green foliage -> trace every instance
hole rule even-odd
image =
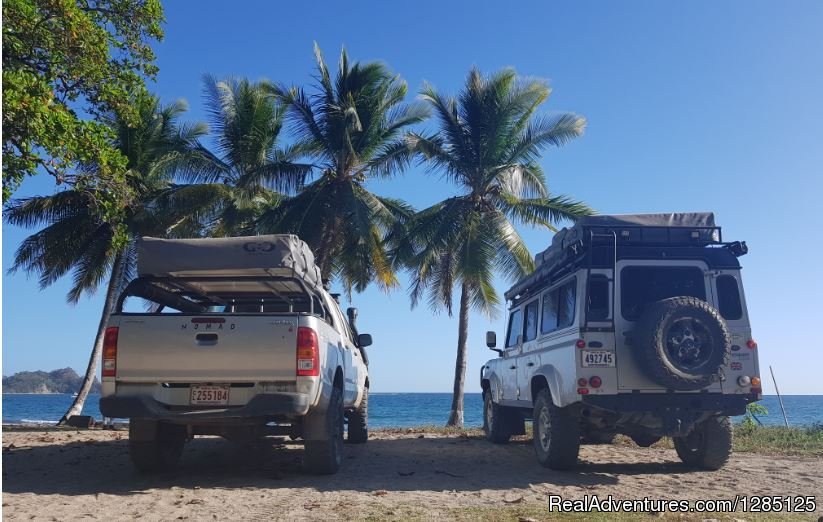
[[[423,106],[404,104],[407,85],[380,62],[350,62],[345,49],[341,52],[337,74],[332,77],[319,49],[315,44],[317,68],[315,92],[310,94],[300,87],[273,86],[270,91],[285,102],[297,141],[296,148],[313,160],[321,175],[297,195],[263,215],[259,223],[260,231],[288,231],[300,235],[313,249],[325,279],[338,278],[347,290],[362,291],[373,280],[383,289],[397,285],[396,275],[384,244],[385,237],[411,216],[412,209],[401,201],[380,197],[366,189],[368,179],[392,177],[408,166],[414,154],[403,137],[408,127],[424,120],[428,114]]]
[[[735,426],[734,437],[734,451],[759,453],[764,454],[798,455],[803,456],[823,456],[823,424],[816,424],[809,426],[787,428],[783,426],[759,426],[753,423],[749,424],[742,423]]]
[[[765,406],[761,404],[756,402],[752,402],[747,405],[746,409],[746,413],[741,421],[743,425],[749,427],[761,424],[756,420],[756,416],[761,415],[768,415],[768,410]]]
[[[282,192],[292,192],[302,186],[312,166],[294,162],[302,154],[298,147],[281,147],[279,141],[283,125],[284,109],[281,102],[270,94],[270,85],[231,78],[220,80],[208,75],[204,79],[204,89],[209,117],[210,129],[215,137],[216,147],[213,152],[199,144],[179,173],[183,180],[198,182],[223,183],[227,191],[221,215],[209,232],[216,236],[253,233],[254,222],[264,209],[277,207],[283,198]]]
[[[69,182],[79,189],[95,191],[99,210],[109,217],[116,215],[121,201],[129,196],[124,178],[127,162],[112,144],[111,128],[98,120],[108,114],[114,114],[128,124],[136,124],[139,116],[130,103],[132,94],[142,89],[144,77],[153,77],[156,72],[151,42],[162,38],[161,24],[163,16],[159,0],[8,0],[3,2],[3,202],[7,201],[24,176],[35,174],[40,169],[54,176],[58,183]],[[94,163],[98,166],[94,173],[80,173],[73,170],[79,163]]]
[[[553,224],[592,213],[588,206],[564,196],[553,196],[548,193],[543,172],[538,162],[541,150],[550,145],[559,146],[582,134],[586,120],[573,114],[562,114],[550,117],[536,116],[535,112],[548,97],[550,90],[543,81],[519,79],[513,70],[507,69],[486,77],[474,68],[468,75],[465,86],[456,98],[444,96],[428,85],[421,94],[437,115],[440,129],[433,135],[412,134],[408,139],[414,150],[422,155],[430,167],[458,186],[461,193],[422,211],[410,221],[407,234],[396,243],[397,258],[411,268],[414,280],[410,291],[413,307],[426,295],[433,310],[444,306],[451,315],[454,284],[465,285],[472,306],[490,315],[500,300],[493,286],[493,274],[498,271],[513,281],[534,270],[533,258],[513,224],[539,225],[553,230]]]
[[[42,371],[26,372],[20,372],[8,377],[3,377],[2,381],[3,393],[60,393],[65,394],[78,392],[82,383],[82,378],[70,367],[49,372]],[[96,377],[92,386],[92,393],[100,393],[100,382]]]
[[[76,302],[84,292],[94,292],[110,272],[116,258],[122,254],[126,262],[121,281],[114,281],[116,289],[134,276],[134,241],[143,235],[176,237],[199,235],[225,196],[225,186],[221,184],[181,185],[172,182],[172,175],[198,151],[197,138],[203,135],[206,127],[178,125],[177,120],[186,107],[178,103],[161,108],[158,98],[142,93],[131,100],[139,120],[135,123],[115,117],[103,119],[113,139],[110,144],[130,164],[123,178],[132,196],[125,203],[115,220],[108,220],[105,214],[98,211],[97,193],[77,186],[50,196],[42,196],[10,201],[4,216],[10,224],[27,228],[44,227],[24,240],[16,252],[11,271],[21,270],[39,275],[41,288],[48,286],[69,272],[73,273],[73,282],[67,297],[70,302]],[[82,165],[82,170],[93,176],[99,171],[99,163],[89,162]],[[117,233],[119,227],[123,229],[122,236]]]

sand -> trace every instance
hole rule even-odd
[[[129,462],[126,433],[115,431],[3,431],[3,518],[9,520],[121,520],[227,520],[456,519],[468,520],[493,516],[517,519],[520,505],[536,520],[551,518],[545,505],[549,494],[577,500],[587,494],[612,495],[617,499],[665,498],[670,499],[729,499],[737,495],[817,495],[818,514],[805,517],[815,521],[823,509],[823,459],[736,454],[725,469],[715,472],[692,471],[680,464],[673,450],[612,445],[582,446],[580,467],[571,472],[556,472],[542,468],[535,461],[530,440],[522,438],[505,445],[495,445],[473,436],[441,435],[407,430],[376,432],[366,445],[347,445],[343,470],[332,476],[312,476],[301,471],[302,446],[275,440],[253,446],[238,445],[216,438],[198,438],[188,444],[178,470],[157,476],[143,476],[134,471]]]

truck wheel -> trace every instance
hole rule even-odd
[[[185,426],[175,425],[137,419],[131,419],[129,425],[129,451],[132,462],[136,469],[142,473],[156,473],[173,469],[179,461],[186,439],[186,431]]]
[[[510,418],[512,415],[508,408],[496,404],[492,399],[490,390],[484,393],[484,423],[483,428],[486,439],[494,443],[499,444],[508,442],[512,434]]]
[[[727,463],[732,453],[733,431],[730,419],[726,416],[719,416],[710,418],[696,426],[690,434],[684,437],[673,437],[674,444],[677,454],[684,464],[690,466],[708,470],[718,470]]]
[[[347,441],[350,443],[366,443],[368,439],[368,406],[369,390],[365,387],[361,402],[357,409],[350,412],[348,416],[348,428]]]
[[[715,308],[703,300],[692,297],[673,297],[653,303],[640,317],[637,328],[637,347],[634,351],[638,364],[651,379],[665,388],[684,391],[701,389],[722,378],[724,368],[728,362],[731,352],[731,339],[726,323]]]
[[[325,431],[327,438],[323,440],[310,440],[305,442],[304,466],[307,471],[316,474],[332,474],[338,471],[342,462],[344,422],[343,401],[342,391],[340,387],[334,385],[328,407],[320,421],[325,423]]]
[[[580,430],[579,419],[566,409],[559,408],[553,404],[549,390],[545,387],[538,394],[534,404],[533,423],[533,441],[538,462],[545,467],[557,470],[568,470],[576,464],[579,452],[580,442]]]

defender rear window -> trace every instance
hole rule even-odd
[[[522,310],[518,309],[511,313],[509,324],[506,348],[516,346],[519,342],[519,338],[522,333],[523,325]]]
[[[660,267],[632,266],[623,269],[621,275],[621,304],[623,317],[627,320],[634,321],[638,319],[648,305],[657,301],[668,298],[682,296],[690,296],[705,300],[706,292],[703,271],[696,267]]]
[[[537,335],[538,319],[538,312],[539,300],[534,300],[525,306],[525,328],[523,342],[527,342],[536,339]]]
[[[736,320],[742,318],[742,306],[737,279],[730,275],[722,275],[716,279],[716,284],[718,295],[718,307],[721,314],[726,320]]]
[[[609,297],[609,283],[607,277],[600,275],[595,275],[590,278],[588,294],[587,315],[589,321],[604,321],[608,319],[610,306]]]

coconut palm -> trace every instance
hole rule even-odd
[[[27,237],[17,250],[11,272],[19,270],[39,275],[40,287],[45,288],[67,274],[72,273],[73,282],[66,299],[74,305],[83,294],[92,294],[108,278],[103,309],[82,388],[61,421],[80,413],[93,382],[103,342],[104,331],[119,294],[135,274],[135,241],[144,235],[177,237],[199,235],[203,222],[226,195],[222,184],[180,185],[172,182],[171,177],[176,168],[187,161],[197,148],[197,138],[205,134],[205,126],[180,124],[178,120],[187,107],[180,102],[163,107],[157,98],[146,93],[135,96],[134,104],[139,108],[140,119],[135,126],[114,118],[107,121],[115,136],[115,145],[128,161],[126,180],[130,193],[117,221],[103,219],[93,192],[75,188],[50,195],[11,201],[4,215],[10,224],[30,228],[44,226],[41,230]],[[93,173],[97,167],[86,164],[83,169]]]
[[[280,146],[279,139],[283,124],[284,109],[281,102],[270,94],[269,84],[265,82],[254,83],[246,79],[229,78],[221,80],[207,74],[204,78],[204,92],[208,113],[209,129],[213,137],[214,152],[200,144],[196,155],[191,156],[185,168],[178,173],[182,180],[224,184],[229,190],[223,209],[211,232],[218,236],[251,233],[254,220],[263,208],[275,208],[284,195],[301,187],[312,165],[294,162],[301,154],[300,148],[295,146]]]
[[[553,230],[553,224],[565,220],[571,220],[591,212],[587,206],[564,196],[549,196],[544,175],[538,162],[540,151],[548,145],[560,146],[583,133],[585,119],[576,115],[536,116],[535,112],[551,92],[543,81],[519,79],[513,70],[507,69],[486,77],[473,68],[457,98],[443,96],[430,86],[423,87],[422,96],[438,117],[440,130],[431,137],[413,133],[408,139],[416,151],[420,153],[431,168],[459,187],[461,193],[422,211],[407,224],[408,234],[398,245],[397,256],[411,267],[412,277],[410,292],[413,307],[426,295],[431,308],[444,307],[451,316],[454,287],[460,288],[458,341],[452,406],[447,425],[463,426],[463,393],[466,365],[469,309],[473,307],[491,316],[500,300],[493,287],[493,275],[498,272],[510,279],[517,279],[534,270],[533,260],[514,224],[540,225]]]
[[[412,213],[412,209],[402,201],[375,195],[365,187],[369,179],[392,177],[408,166],[413,155],[403,137],[409,126],[422,121],[428,115],[425,106],[404,104],[408,86],[379,62],[350,62],[345,49],[341,52],[337,74],[333,79],[316,44],[317,88],[311,95],[298,87],[273,86],[272,92],[286,103],[297,140],[295,147],[311,157],[320,173],[319,177],[279,207],[268,211],[259,222],[260,231],[283,230],[297,233],[311,246],[325,281],[338,276],[346,289],[361,291],[373,280],[384,289],[397,285],[396,276],[384,244],[385,236]]]

